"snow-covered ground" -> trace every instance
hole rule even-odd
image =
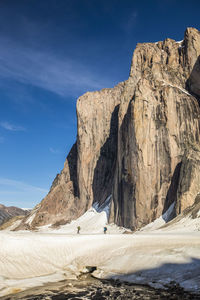
[[[96,266],[95,276],[102,278],[112,277],[139,283],[147,283],[158,287],[173,280],[178,282],[187,289],[194,291],[199,290],[200,286],[200,233],[175,234],[159,233],[144,233],[129,235],[69,235],[50,233],[1,232],[0,237],[0,296],[22,290],[29,287],[40,285],[45,282],[56,281],[68,278],[74,278],[84,271],[85,266]]]
[[[143,231],[150,231],[158,229],[164,225],[168,222],[169,222],[170,219],[174,209],[175,203],[172,203],[171,205],[165,213],[153,222],[147,225],[140,230]]]
[[[168,227],[162,229],[158,229],[158,224],[162,220],[157,220],[155,228],[152,224],[143,231],[139,231],[134,234],[121,234],[124,229],[113,225],[108,225],[108,234],[103,235],[103,228],[107,221],[107,207],[102,208],[94,207],[77,220],[56,230],[51,229],[46,227],[37,232],[20,231],[20,232],[0,231],[0,296],[23,290],[27,288],[40,285],[47,282],[56,281],[68,278],[75,278],[81,273],[85,271],[85,266],[95,266],[98,268],[93,274],[100,278],[117,278],[137,283],[146,283],[156,287],[160,287],[173,281],[177,282],[186,289],[195,292],[200,292],[200,233],[195,224],[196,232],[192,224],[193,220],[187,216],[184,218],[187,225],[187,230],[183,230],[184,226],[180,224],[175,228],[175,223]],[[81,225],[81,233],[76,235],[76,227]],[[161,218],[165,221],[170,214],[170,210]],[[199,218],[196,218],[196,223],[200,224]]]

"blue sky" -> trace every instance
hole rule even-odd
[[[76,99],[85,92],[113,86],[119,82],[128,78],[132,54],[137,42],[154,42],[170,37],[181,41],[186,27],[195,27],[200,30],[199,18],[200,1],[169,0],[139,1],[130,0],[33,0],[0,0],[0,203],[7,205],[15,205],[21,207],[33,207],[46,195],[56,174],[60,172],[63,167],[66,156],[76,139]]]

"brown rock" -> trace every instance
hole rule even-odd
[[[171,203],[177,200],[177,191],[179,182],[180,168],[186,150],[192,143],[199,144],[199,123],[200,113],[198,101],[184,89],[190,84],[191,73],[200,53],[200,36],[198,31],[190,28],[186,32],[184,42],[178,43],[170,39],[154,44],[139,44],[134,52],[130,76],[125,87],[125,92],[120,105],[119,116],[118,154],[113,193],[113,200],[114,220],[117,224],[134,229],[149,223],[164,213]],[[193,203],[195,198],[189,200],[184,200],[184,205],[179,207],[185,208]],[[195,43],[190,42],[195,35]],[[178,192],[178,202],[180,196],[180,192]]]
[[[200,189],[200,149],[199,145],[195,144],[190,144],[182,160],[181,164],[180,175],[177,193],[177,201],[178,199],[176,206],[177,214],[178,214],[185,210],[188,206],[192,206],[194,203],[195,199],[197,199],[199,195]]]
[[[124,86],[124,83],[121,83],[112,89],[104,89],[99,92],[87,93],[78,99],[77,106],[78,128],[78,182],[80,193],[80,202],[86,202],[85,209],[89,208],[94,202],[98,202],[101,204],[112,192],[113,175],[116,161],[117,153],[118,116],[119,105]]]
[[[56,176],[49,193],[35,209],[31,214],[35,214],[30,226],[32,228],[47,224],[58,224],[62,219],[62,224],[67,223],[80,216],[91,206],[93,202],[97,202],[102,203],[112,192],[113,174],[116,162],[117,152],[118,114],[118,109],[122,92],[125,83],[121,83],[112,89],[104,89],[98,92],[89,92],[80,97],[77,102],[78,133],[77,142],[72,148],[67,158],[62,172]],[[26,218],[18,229],[24,228],[28,218]]]

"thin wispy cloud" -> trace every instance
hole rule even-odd
[[[132,11],[125,22],[123,23],[123,27],[126,32],[127,33],[129,34],[135,26],[137,21],[138,16],[138,12],[136,11]]]
[[[57,150],[59,149],[55,149],[51,147],[50,146],[49,151],[53,154],[61,154],[61,151]]]
[[[1,178],[0,176],[0,185],[1,191],[3,186],[5,190],[5,186],[9,187],[10,188],[14,188],[12,189],[28,192],[38,192],[47,193],[48,191],[48,190],[43,188],[34,186],[20,181],[5,178]],[[9,190],[7,191],[12,193],[12,190]]]
[[[43,188],[31,185],[24,182],[5,178],[0,177],[0,203],[8,206],[12,205],[20,207],[25,207],[30,206],[30,202],[31,203],[35,204],[43,199],[48,192],[48,190]]]
[[[2,122],[0,122],[0,126],[5,129],[9,131],[26,131],[26,129],[24,127],[12,124],[10,122],[4,121]]]
[[[34,86],[53,92],[63,97],[79,93],[81,89],[88,90],[94,89],[94,90],[102,88],[108,85],[108,80],[102,79],[99,75],[89,71],[88,66],[83,64],[68,57],[68,58],[59,57],[51,53],[41,51],[37,51],[31,48],[27,48],[17,44],[10,40],[6,40],[5,38],[0,38],[0,42],[1,46],[0,51],[0,78],[10,79],[15,81]]]

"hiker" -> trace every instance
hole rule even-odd
[[[104,227],[104,233],[105,235],[107,231],[107,227]]]
[[[80,232],[81,227],[79,225],[77,228],[77,234],[81,233]]]

